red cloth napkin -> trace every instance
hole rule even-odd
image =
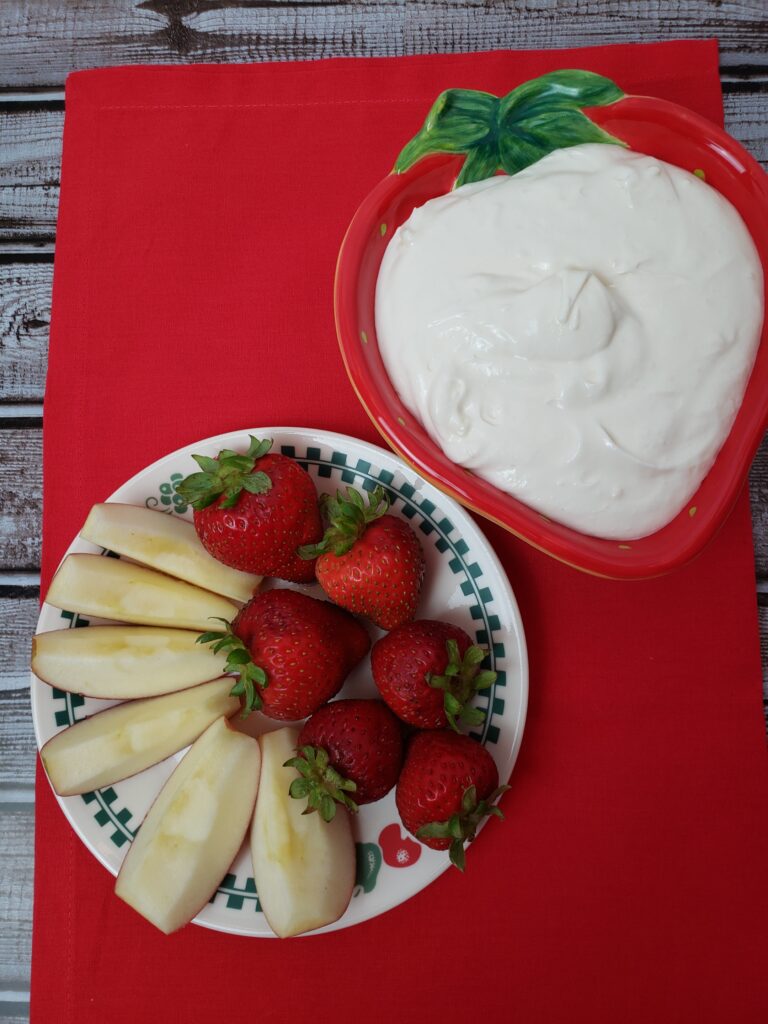
[[[530,647],[531,693],[527,730],[502,824],[493,822],[471,849],[466,877],[453,870],[403,906],[349,931],[283,942],[237,938],[190,927],[166,939],[113,896],[113,880],[75,838],[44,782],[38,788],[32,1017],[36,1024],[97,1022],[375,1021],[666,1022],[758,1022],[768,1013],[765,931],[768,914],[768,792],[748,503],[744,496],[714,544],[689,568],[653,583],[623,584],[592,579],[547,559],[493,526],[485,527],[517,590]],[[387,171],[439,91],[451,85],[505,92],[527,78],[561,67],[584,67],[611,77],[627,89],[681,102],[718,121],[722,115],[715,42],[529,53],[503,53],[232,67],[138,68],[77,73],[68,80],[63,176],[45,426],[44,585],[92,504],[161,454],[216,432],[275,423],[311,424],[377,440],[345,377],[335,341],[331,302],[335,255],[356,204]]]

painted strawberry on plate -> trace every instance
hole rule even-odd
[[[400,825],[396,823],[391,823],[383,828],[378,837],[378,842],[381,847],[383,860],[388,866],[396,868],[406,868],[416,863],[420,857],[422,849],[421,845],[408,837],[403,835]]]

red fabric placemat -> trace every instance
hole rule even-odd
[[[490,525],[486,528],[513,581],[525,621],[532,665],[529,719],[503,825],[492,822],[470,852],[467,875],[449,872],[407,904],[350,931],[284,942],[235,938],[192,927],[166,939],[112,896],[113,880],[75,838],[42,779],[38,788],[32,1017],[35,1024],[140,1021],[412,1021],[515,1020],[523,1022],[758,1022],[768,1013],[765,931],[768,914],[768,798],[749,510],[744,496],[725,528],[698,562],[666,579],[635,585],[594,580],[555,563]],[[532,53],[503,53],[232,67],[138,68],[77,73],[69,79],[45,430],[44,586],[90,507],[146,464],[183,444],[222,431],[282,422],[323,427],[377,440],[345,377],[334,336],[330,296],[337,248],[357,202],[387,170],[441,88],[460,85],[504,93],[522,80],[559,67],[583,67],[611,76],[628,91],[667,97],[720,121],[722,114],[716,44],[707,42]]]

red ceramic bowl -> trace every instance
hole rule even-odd
[[[389,445],[424,477],[457,500],[546,553],[585,572],[612,578],[637,579],[661,575],[685,564],[701,551],[726,519],[742,487],[755,452],[768,425],[768,325],[764,323],[756,361],[735,423],[713,466],[693,497],[675,519],[652,535],[625,543],[588,536],[551,520],[449,460],[402,403],[388,377],[377,344],[374,309],[375,289],[380,263],[393,231],[427,200],[451,190],[461,164],[457,156],[431,156],[402,174],[390,174],[366,197],[351,222],[339,253],[334,294],[337,332],[346,369],[361,403]],[[593,121],[634,149],[700,174],[736,207],[752,234],[768,282],[768,178],[754,159],[721,128],[681,106],[654,98],[626,97],[610,105],[585,111]]]

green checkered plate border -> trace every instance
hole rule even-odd
[[[417,618],[446,618],[465,628],[488,652],[488,665],[498,673],[495,685],[477,697],[477,705],[486,711],[485,723],[472,734],[491,751],[503,780],[510,776],[522,737],[527,701],[527,658],[522,624],[511,586],[489,543],[469,514],[388,451],[344,435],[303,428],[265,427],[231,433],[200,441],[165,457],[134,476],[107,500],[145,505],[167,514],[191,518],[191,512],[173,491],[174,481],[194,469],[191,453],[215,454],[222,448],[245,448],[249,433],[274,439],[274,449],[294,458],[313,476],[319,491],[333,491],[347,483],[368,491],[381,484],[389,491],[392,512],[407,519],[419,535],[427,562],[427,578]],[[345,927],[383,912],[420,891],[448,867],[446,855],[410,844],[400,826],[392,792],[378,803],[362,808],[356,823],[358,866],[355,894],[346,915],[328,930]],[[184,752],[134,777],[81,797],[57,798],[76,833],[107,869],[115,875],[128,847],[155,795]],[[257,936],[272,935],[262,914],[245,847],[196,923],[217,930]],[[38,746],[63,728],[109,704],[50,688],[32,676],[32,705]],[[37,630],[89,627],[91,620],[43,604]],[[339,696],[375,696],[367,661],[351,675]],[[68,550],[94,552],[93,546],[77,538]],[[257,731],[275,725],[258,715]],[[489,830],[489,835],[504,827],[497,822]]]

